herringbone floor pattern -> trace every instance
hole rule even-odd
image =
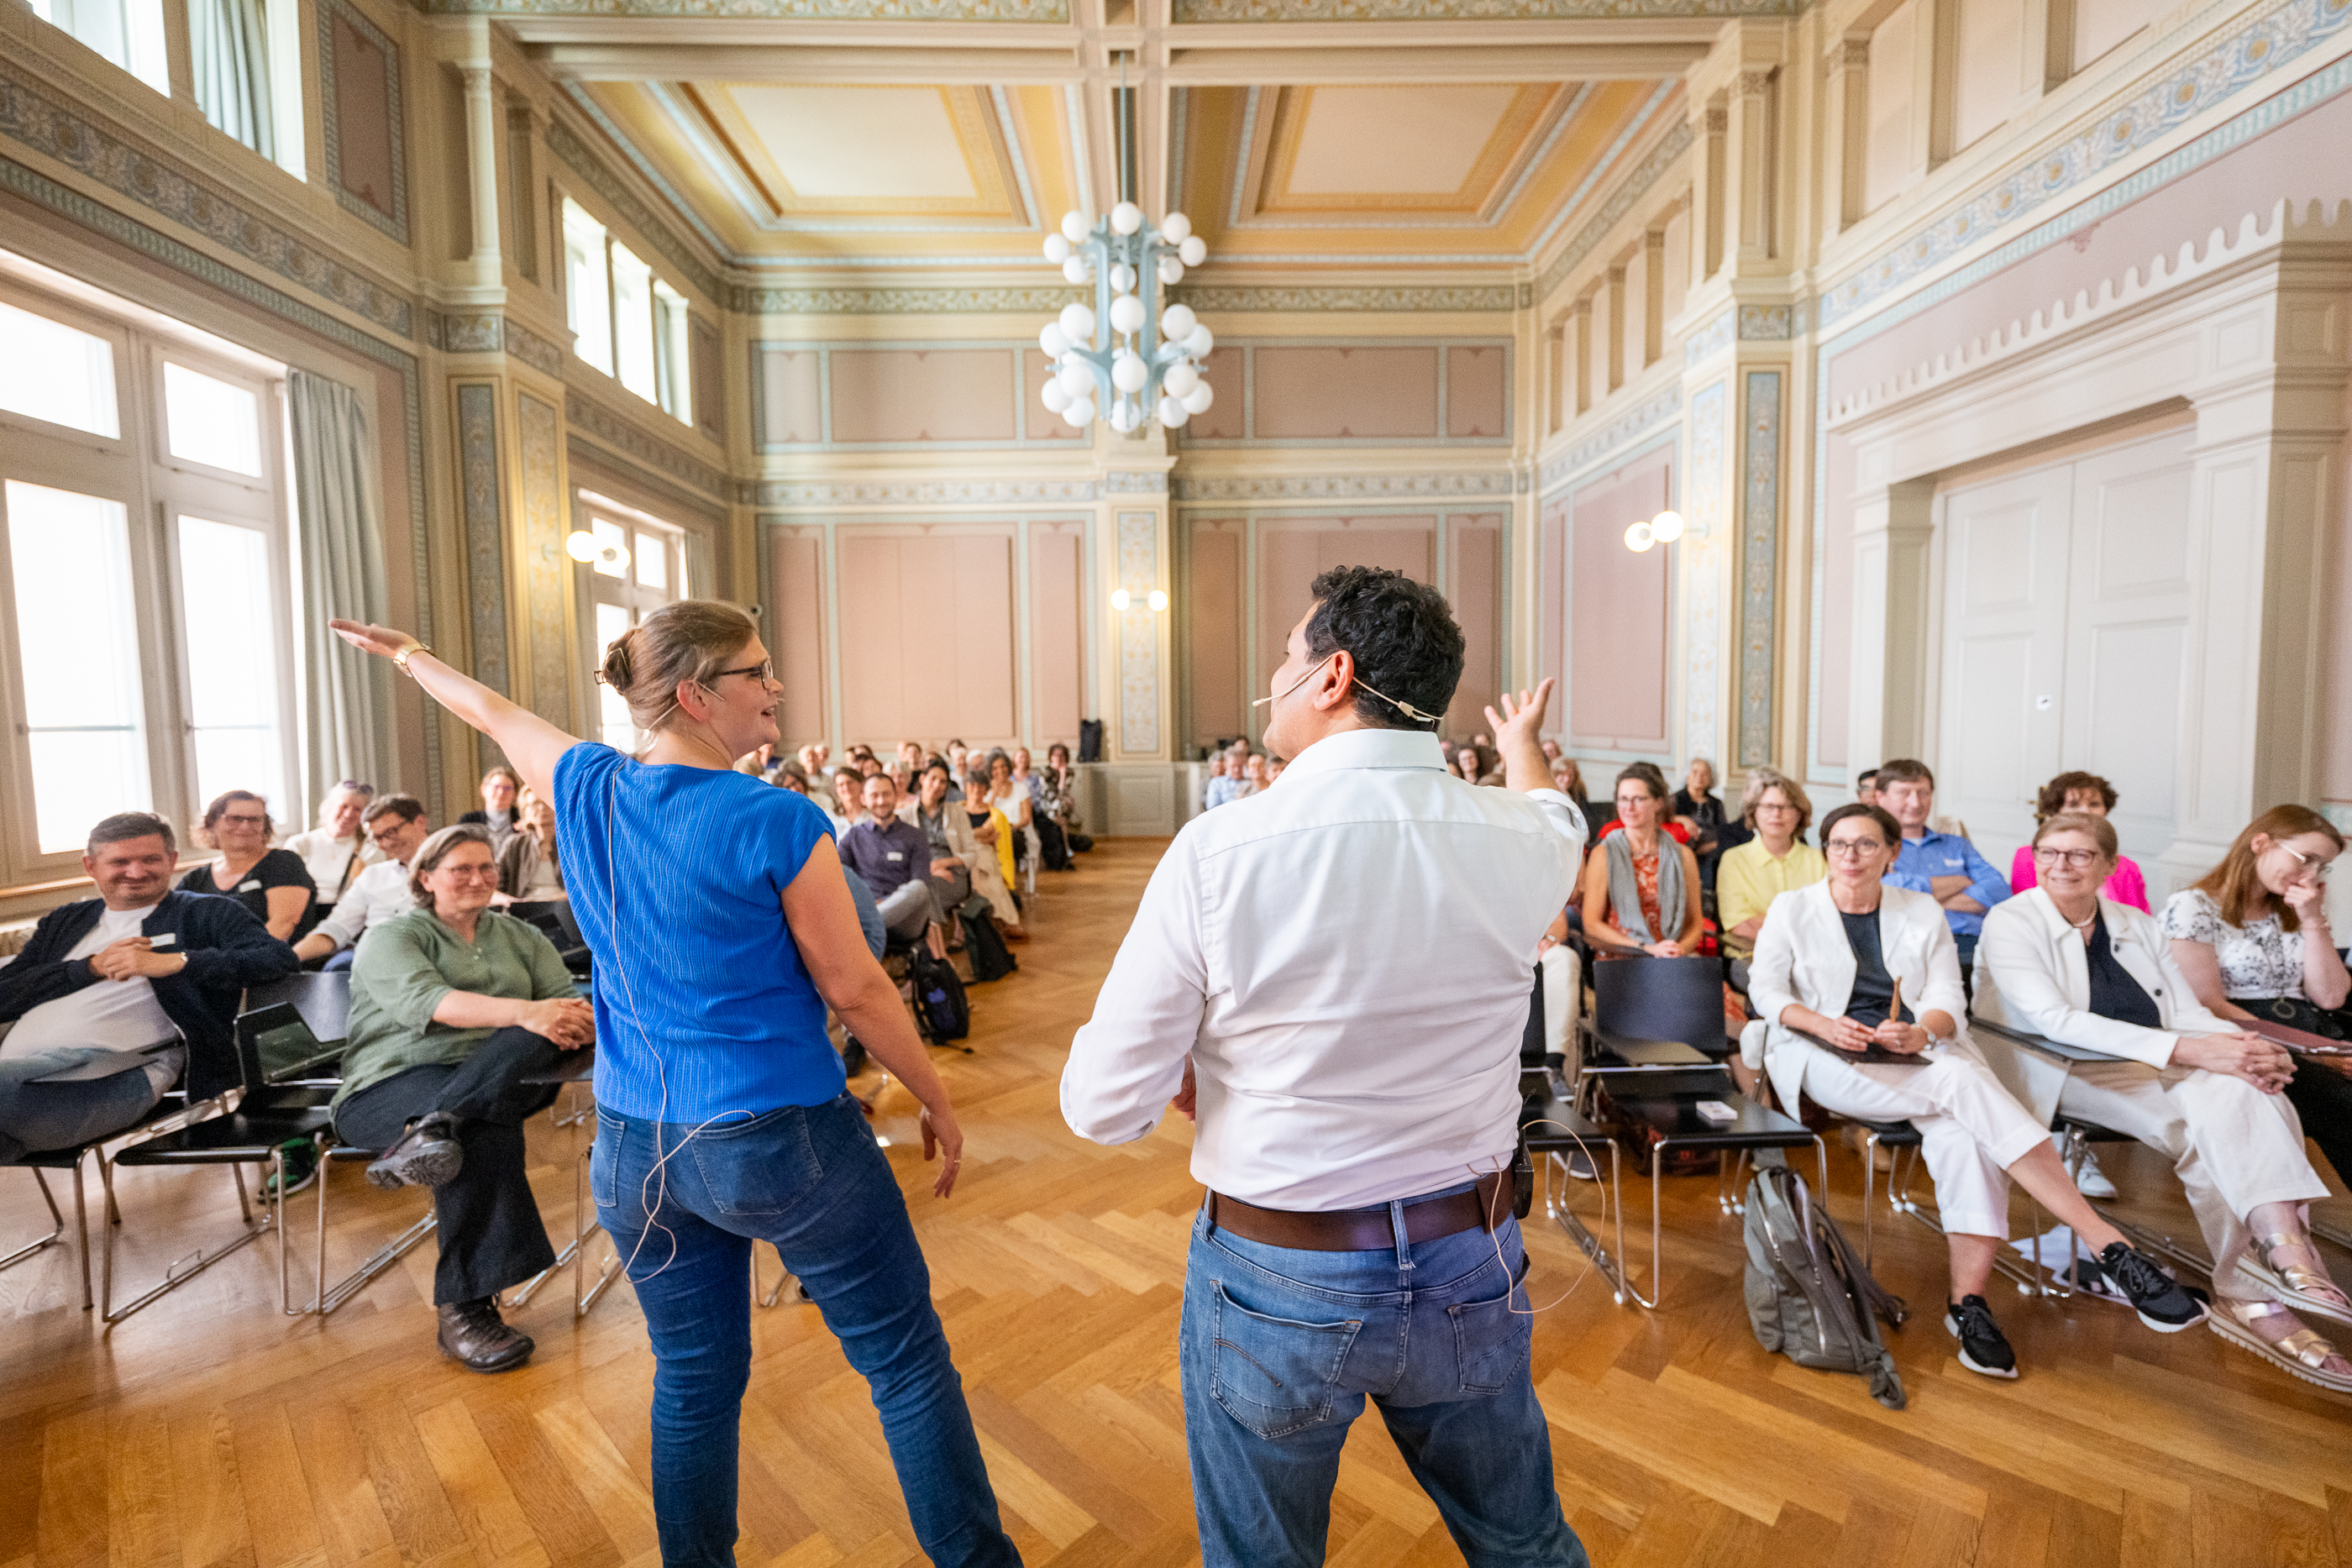
[[[1960,1371],[1932,1314],[1895,1335],[1911,1407],[1883,1412],[1853,1378],[1805,1372],[1758,1350],[1741,1307],[1738,1222],[1717,1212],[1711,1178],[1670,1181],[1664,1312],[1619,1308],[1556,1228],[1529,1225],[1537,1300],[1575,1292],[1537,1321],[1534,1363],[1568,1511],[1600,1564],[1982,1564],[1996,1568],[2321,1563],[2352,1561],[2352,1406],[2290,1380],[2199,1331],[2162,1339],[2104,1304],[1995,1301],[2027,1367],[2021,1382],[1999,1385]],[[657,1562],[646,1482],[650,1356],[625,1285],[577,1327],[552,1287],[518,1314],[541,1348],[525,1371],[489,1379],[457,1370],[433,1349],[430,1245],[324,1323],[276,1316],[274,1249],[260,1245],[103,1334],[79,1307],[71,1256],[58,1249],[0,1275],[0,1568],[520,1568]],[[939,1053],[970,1133],[964,1186],[946,1204],[929,1197],[914,1154],[897,1154],[1007,1520],[1029,1563],[1179,1568],[1196,1558],[1173,1348],[1186,1231],[1196,1199],[1181,1123],[1121,1150],[1079,1143],[1058,1118],[1056,1081],[1160,845],[1108,841],[1074,874],[1048,879],[1019,976],[977,989],[973,1054]],[[757,1359],[746,1412],[740,1561],[750,1568],[919,1563],[866,1395],[809,1307],[756,1312]],[[1354,1432],[1334,1505],[1331,1562],[1366,1568],[1461,1560],[1370,1418]],[[146,1276],[234,1218],[225,1175],[124,1172],[124,1269]],[[330,1267],[346,1268],[415,1216],[416,1195],[375,1193],[350,1166],[336,1169]],[[1882,1277],[1930,1309],[1941,1287],[1940,1242],[1908,1225],[1882,1228]],[[569,1234],[574,1129],[532,1128],[550,1230]],[[2153,1222],[2185,1222],[2157,1161],[2115,1154],[2108,1162]],[[36,1228],[31,1178],[0,1172],[0,1242]],[[882,1097],[882,1130],[908,1142],[912,1106],[895,1087]],[[1840,1149],[1833,1207],[1854,1218],[1860,1172]]]

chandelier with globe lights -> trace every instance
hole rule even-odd
[[[1057,367],[1042,390],[1044,406],[1080,430],[1100,419],[1120,435],[1135,432],[1150,417],[1171,430],[1211,407],[1214,393],[1200,369],[1213,346],[1213,334],[1184,303],[1161,306],[1162,291],[1206,259],[1206,246],[1182,212],[1171,212],[1153,225],[1134,199],[1133,91],[1118,89],[1120,201],[1100,218],[1073,209],[1044,244],[1045,254],[1073,285],[1094,284],[1096,304],[1071,303],[1039,332],[1040,347]]]

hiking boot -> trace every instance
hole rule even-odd
[[[447,1355],[476,1372],[495,1373],[520,1366],[535,1350],[535,1342],[503,1321],[497,1310],[494,1298],[482,1298],[465,1302],[438,1305],[438,1347]]]
[[[368,1181],[387,1191],[405,1186],[436,1187],[454,1178],[463,1165],[463,1149],[457,1137],[456,1121],[448,1113],[431,1113],[412,1124],[398,1141],[365,1168]]]
[[[1984,1375],[2011,1380],[2019,1376],[2014,1353],[1997,1324],[1983,1296],[1970,1293],[1948,1307],[1945,1322],[1947,1329],[1959,1343],[1958,1359],[1964,1367]]]
[[[2178,1333],[2203,1322],[2208,1315],[2205,1303],[2162,1270],[2153,1260],[2118,1240],[2099,1252],[2099,1260],[2105,1272],[2121,1289],[2145,1324],[2158,1333]]]

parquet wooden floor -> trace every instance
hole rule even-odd
[[[2027,1375],[2003,1385],[1962,1372],[1933,1314],[1894,1336],[1911,1407],[1884,1412],[1853,1378],[1803,1371],[1757,1348],[1741,1307],[1738,1221],[1717,1214],[1710,1177],[1670,1182],[1664,1312],[1620,1308],[1555,1227],[1529,1225],[1537,1300],[1573,1293],[1537,1320],[1534,1359],[1566,1507],[1598,1563],[2142,1568],[2352,1562],[2352,1404],[2294,1382],[2200,1331],[2160,1338],[2107,1305],[1997,1301]],[[646,1484],[650,1358],[625,1285],[578,1326],[553,1289],[518,1315],[541,1348],[526,1370],[490,1379],[456,1369],[434,1350],[430,1246],[324,1323],[276,1316],[274,1250],[248,1249],[107,1333],[79,1308],[71,1256],[57,1249],[0,1275],[0,1568],[504,1568],[658,1562]],[[930,1197],[916,1155],[896,1152],[1006,1518],[1030,1564],[1174,1568],[1196,1560],[1174,1352],[1186,1230],[1196,1200],[1181,1121],[1138,1145],[1103,1150],[1069,1135],[1057,1114],[1057,1074],[1160,846],[1106,841],[1076,873],[1048,879],[1019,976],[975,991],[973,1054],[938,1053],[970,1133],[964,1186],[945,1204]],[[866,1395],[809,1307],[756,1312],[756,1361],[746,1410],[740,1561],[748,1568],[919,1563]],[[1335,1504],[1330,1561],[1358,1568],[1461,1561],[1371,1416],[1352,1434]],[[148,1273],[233,1216],[226,1175],[124,1172],[125,1268]],[[335,1169],[331,1267],[346,1268],[417,1212],[416,1194],[378,1194],[350,1166]],[[1882,1278],[1925,1308],[1941,1288],[1940,1241],[1901,1223],[1882,1228]],[[574,1129],[531,1129],[550,1230],[568,1235]],[[34,1230],[38,1210],[28,1175],[0,1171],[0,1241]],[[2107,1155],[2126,1190],[2161,1195],[2171,1183],[2149,1155]],[[1833,1210],[1856,1218],[1859,1169],[1838,1149]],[[882,1100],[882,1128],[907,1142],[913,1107],[895,1087]],[[2179,1228],[2186,1210],[2158,1196],[2137,1212]]]

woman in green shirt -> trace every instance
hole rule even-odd
[[[425,1186],[435,1194],[439,1252],[435,1291],[442,1351],[476,1371],[504,1371],[529,1359],[534,1342],[503,1322],[495,1307],[496,1293],[551,1266],[554,1256],[526,1177],[523,1121],[553,1101],[556,1086],[525,1082],[552,1072],[562,1054],[593,1042],[593,1016],[550,941],[530,924],[490,909],[498,873],[487,828],[460,823],[428,837],[410,864],[414,911],[369,928],[356,949],[343,1082],[335,1098],[336,1133],[350,1144],[385,1151],[367,1170],[378,1186]]]

